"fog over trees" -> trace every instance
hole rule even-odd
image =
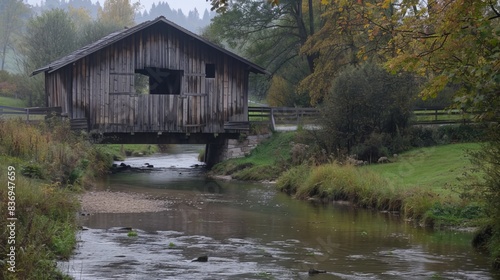
[[[204,28],[210,24],[210,20],[214,17],[216,13],[207,10],[199,11],[195,8],[186,15],[180,9],[176,10],[171,8],[166,2],[159,2],[146,9],[138,2],[134,3],[128,0],[108,0],[94,3],[90,0],[46,0],[40,4],[32,5],[20,0],[0,0],[0,69],[13,73],[19,73],[23,71],[24,66],[22,62],[21,47],[22,38],[26,33],[27,25],[30,18],[41,16],[46,12],[57,9],[66,12],[73,21],[78,40],[74,46],[81,46],[119,29],[163,16],[180,26],[192,32],[200,34]],[[116,9],[109,11],[114,4]],[[134,12],[125,11],[128,7]],[[125,20],[124,13],[129,13]]]

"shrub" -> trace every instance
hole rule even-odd
[[[375,157],[382,153],[381,147],[387,147],[387,144],[377,143],[376,136],[383,136],[384,140],[388,137],[383,134],[388,134],[389,139],[404,130],[408,125],[411,114],[411,100],[416,94],[416,88],[414,80],[411,76],[402,74],[398,76],[391,75],[381,68],[371,63],[367,63],[358,68],[352,67],[340,74],[333,83],[331,93],[326,99],[321,109],[322,120],[321,124],[324,129],[318,133],[318,141],[325,147],[329,153],[333,153],[337,156],[344,150],[350,156],[355,148],[362,153],[358,155],[365,160],[370,156]],[[373,143],[366,143],[371,139]]]
[[[435,133],[434,138],[437,143],[442,144],[446,144],[456,142],[476,142],[485,140],[486,133],[485,135],[486,130],[484,126],[480,125],[446,125],[444,126],[440,126]]]
[[[485,138],[485,127],[481,125],[443,125],[438,127],[433,127],[415,126],[407,129],[406,133],[412,147],[424,147],[442,144],[447,144],[461,142],[472,142],[483,141]]]
[[[33,163],[32,164],[28,164],[22,167],[21,170],[21,174],[24,176],[31,178],[40,179],[44,179],[45,177],[43,170],[44,170],[40,165]]]
[[[484,174],[482,180],[476,182],[472,185],[467,186],[467,194],[475,196],[484,201],[487,215],[486,222],[483,228],[490,229],[490,234],[485,236],[482,244],[478,242],[478,246],[486,247],[489,251],[492,257],[492,261],[495,267],[500,268],[500,179],[500,124],[496,123],[489,128],[487,137],[489,141],[485,143],[480,151],[473,154],[473,160],[477,167],[478,171]]]

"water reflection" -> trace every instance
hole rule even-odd
[[[341,204],[317,205],[295,200],[275,191],[273,186],[238,182],[216,181],[207,179],[197,170],[176,167],[143,173],[118,174],[109,177],[102,187],[110,190],[146,193],[171,202],[169,211],[154,213],[116,214],[97,214],[82,218],[82,224],[91,229],[80,233],[81,242],[76,256],[63,268],[77,279],[309,279],[307,272],[310,267],[326,270],[326,274],[315,275],[313,279],[497,279],[498,275],[490,271],[486,256],[472,250],[469,242],[471,237],[470,233],[452,232],[436,232],[413,227],[393,215],[364,210]],[[122,227],[131,227],[138,230],[138,237],[128,237]],[[209,255],[208,263],[190,262],[200,255]]]

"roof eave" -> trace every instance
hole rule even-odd
[[[51,68],[49,67],[42,67],[44,68],[40,68],[33,71],[30,75],[30,76],[34,76],[42,72],[45,72],[49,70]]]
[[[100,46],[95,48],[90,52],[82,56],[84,57],[100,50],[130,35],[131,34],[151,26],[161,21],[170,26],[184,33],[189,35],[200,42],[205,44],[240,61],[250,67],[250,71],[254,73],[269,75],[271,74],[265,69],[249,61],[244,58],[233,53],[213,43],[170,21],[168,21],[165,17],[161,16],[154,20],[140,24],[136,28],[132,27],[128,30],[127,34],[124,33],[127,31],[120,31],[119,33],[106,43]],[[76,57],[58,65],[53,62],[59,61],[56,60],[49,64],[32,72],[31,76],[37,75],[41,72],[46,72],[51,73],[79,60],[82,53],[77,53],[84,51],[80,49],[62,58],[67,58],[68,56],[75,55]],[[99,43],[97,41],[93,43]]]

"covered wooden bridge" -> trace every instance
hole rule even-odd
[[[64,57],[34,71],[33,75],[43,72],[45,76],[46,103],[50,107],[61,107],[63,115],[68,117],[73,125],[77,125],[100,138],[103,143],[214,143],[226,138],[238,138],[240,131],[248,129],[248,81],[250,73],[267,74],[265,69],[196,35],[169,21],[163,17],[158,18],[111,34]]]

